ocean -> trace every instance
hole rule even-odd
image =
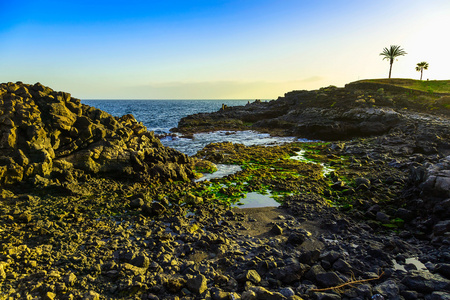
[[[170,129],[176,127],[181,118],[192,114],[218,111],[223,105],[232,106],[244,105],[253,100],[81,100],[82,103],[102,110],[114,116],[120,117],[126,114],[132,114],[136,119],[144,124],[148,130],[153,131],[157,134],[161,134],[170,133]],[[165,145],[176,149],[186,154],[191,156],[208,144],[212,142],[216,142],[229,141],[235,143],[241,143],[247,145],[254,145],[258,144],[271,145],[295,141],[299,139],[291,137],[272,137],[268,134],[264,134],[253,131],[236,132],[232,134],[224,131],[219,131],[211,133],[203,133],[195,134],[193,139],[184,138],[180,136],[173,137],[168,136],[160,140]]]

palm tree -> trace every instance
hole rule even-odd
[[[399,56],[403,56],[403,55],[407,54],[404,50],[399,47],[401,46],[395,45],[391,45],[389,49],[386,47],[384,48],[382,53],[379,54],[384,57],[382,58],[384,59],[389,60],[390,64],[389,74],[389,78],[391,78],[391,76],[392,66],[395,58]]]
[[[421,80],[422,80],[423,70],[427,70],[429,66],[430,65],[426,62],[419,62],[421,63],[417,63],[416,70],[416,71],[421,72],[420,79]]]

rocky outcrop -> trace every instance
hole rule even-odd
[[[11,184],[30,178],[47,178],[56,182],[73,182],[74,178],[72,170],[76,169],[87,174],[106,174],[111,177],[138,180],[186,180],[194,175],[190,166],[191,162],[189,157],[175,150],[162,146],[159,140],[131,115],[126,115],[120,118],[114,117],[103,111],[83,104],[68,93],[55,91],[39,83],[32,85],[11,82],[0,84],[0,184]]]
[[[217,112],[192,115],[184,118],[179,122],[178,131],[185,134],[202,131],[227,130],[253,130],[269,132],[275,135],[284,135],[329,141],[344,140],[363,137],[378,136],[398,132],[408,135],[415,145],[417,152],[426,153],[441,153],[449,156],[450,142],[450,110],[445,101],[446,96],[419,94],[408,94],[403,91],[397,91],[387,92],[383,89],[375,90],[361,90],[350,84],[344,88],[328,87],[313,91],[293,91],[286,94],[275,101],[265,102],[256,101],[245,106],[228,107]]]

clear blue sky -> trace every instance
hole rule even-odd
[[[450,0],[413,1],[383,0],[375,1],[303,0],[161,1],[94,1],[22,1],[0,0],[0,82],[21,81],[28,83],[40,82],[54,89],[70,92],[74,97],[85,99],[234,99],[273,99],[293,89],[313,89],[330,85],[342,86],[346,83],[360,79],[387,77],[389,64],[378,55],[383,48],[392,44],[401,45],[408,54],[394,63],[393,77],[418,79],[420,74],[414,70],[418,62],[427,61],[430,66],[423,78],[436,79],[449,79],[450,66],[448,33],[450,29]]]

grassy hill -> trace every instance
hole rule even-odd
[[[409,79],[401,79],[395,78],[393,79],[368,79],[352,82],[346,85],[346,88],[355,90],[366,91],[372,91],[372,93],[383,94],[382,99],[388,99],[392,100],[392,104],[397,107],[411,108],[420,111],[432,112],[439,114],[450,115],[450,80],[436,80],[424,81]]]
[[[392,86],[410,90],[428,93],[433,94],[450,94],[450,80],[422,80],[404,79],[395,78],[391,79],[369,79],[357,81],[351,84],[362,84],[366,83],[380,85]]]

